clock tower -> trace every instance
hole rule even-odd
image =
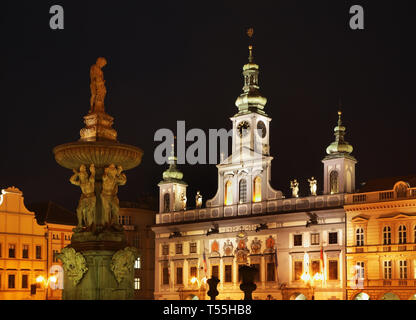
[[[220,206],[230,206],[253,203],[282,197],[282,193],[273,189],[270,185],[271,175],[271,160],[269,146],[269,127],[271,119],[264,111],[267,99],[261,95],[258,78],[259,74],[259,66],[254,62],[253,45],[249,45],[248,63],[243,66],[243,76],[244,82],[243,91],[236,100],[235,104],[239,111],[231,119],[233,128],[232,143],[232,154],[218,165],[218,190],[214,198],[207,201],[207,207]]]

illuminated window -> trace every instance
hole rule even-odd
[[[319,245],[320,243],[320,234],[318,233],[312,233],[311,236],[311,245]]]
[[[170,197],[169,193],[165,193],[164,196],[164,212],[169,212],[170,210]]]
[[[338,280],[338,261],[336,260],[329,260],[328,265],[329,269],[328,272],[329,280]]]
[[[407,243],[407,236],[406,227],[404,225],[400,225],[398,230],[399,232],[399,244],[403,244]]]
[[[311,275],[313,276],[318,273],[320,273],[320,260],[312,260],[311,265]]]
[[[254,179],[253,184],[253,202],[258,202],[262,201],[261,188],[261,178],[258,176]]]
[[[167,267],[163,267],[162,274],[162,284],[164,285],[168,285],[169,283],[169,268]]]
[[[192,266],[191,268],[190,266],[190,277],[188,278],[192,279],[193,277],[197,277],[197,268],[196,266]]]
[[[135,278],[134,281],[134,289],[136,290],[140,290],[140,278]]]
[[[383,229],[383,244],[386,245],[390,245],[391,243],[391,228],[389,226],[385,226]]]
[[[357,268],[357,275],[358,279],[364,279],[364,273],[365,269],[364,265],[365,266],[364,262],[360,261],[359,260],[356,264]]]
[[[295,281],[300,280],[303,272],[303,261],[294,261],[294,279]]]
[[[141,267],[141,258],[140,256],[136,259],[134,267],[136,269],[140,269]]]
[[[9,244],[9,258],[14,258],[16,257],[15,252],[15,244]]]
[[[392,279],[392,262],[391,260],[387,260],[383,262],[383,273],[384,279]]]
[[[224,270],[225,272],[224,273],[225,275],[224,282],[232,282],[232,265],[225,265]]]
[[[400,279],[407,279],[408,274],[407,267],[407,261],[405,260],[400,260],[399,263],[399,269]]]
[[[181,254],[183,253],[182,249],[182,245],[181,243],[177,243],[175,246],[175,253],[177,254]]]
[[[329,232],[328,235],[328,240],[329,244],[337,244],[338,242],[338,233],[336,232]]]
[[[36,259],[40,259],[42,258],[41,253],[41,246],[36,246]]]
[[[28,288],[28,276],[27,274],[23,274],[22,277],[22,289],[24,289]]]
[[[59,251],[57,250],[53,250],[53,262],[58,262],[58,260],[57,256],[59,253]]]
[[[176,270],[176,284],[180,285],[183,284],[183,268],[181,267],[177,267]]]
[[[189,244],[190,248],[189,246],[189,251],[192,255],[192,253],[197,253],[197,243],[195,242],[190,242]]]
[[[163,245],[162,246],[162,255],[169,255],[169,245],[167,244]]]
[[[239,183],[239,199],[240,203],[244,203],[247,202],[247,183],[245,179],[241,179]]]
[[[231,205],[233,203],[232,196],[232,185],[231,181],[227,181],[225,185],[225,205]]]
[[[10,289],[14,289],[15,287],[15,275],[13,274],[9,274],[8,277],[8,288]]]
[[[217,265],[213,265],[211,268],[211,277],[215,277],[219,279],[219,266]]]
[[[22,258],[25,259],[29,258],[29,245],[23,245],[22,250]]]
[[[356,246],[364,246],[364,232],[363,228],[357,228],[356,231]]]
[[[302,246],[302,234],[297,234],[295,235],[294,236],[294,246]]]
[[[339,192],[338,181],[338,171],[334,170],[330,172],[330,190],[331,194],[334,194]]]
[[[267,267],[266,271],[267,278],[265,279],[270,282],[275,281],[275,266],[274,262],[270,262],[272,263],[267,263]]]

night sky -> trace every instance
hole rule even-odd
[[[77,206],[80,190],[68,182],[72,171],[61,167],[55,162],[52,151],[54,146],[77,140],[90,105],[89,69],[99,55],[105,57],[109,64],[103,69],[107,88],[106,111],[115,118],[114,126],[120,142],[138,146],[145,151],[141,166],[126,172],[128,183],[119,189],[119,200],[135,201],[142,194],[158,195],[158,184],[167,166],[157,166],[152,154],[159,142],[154,142],[154,133],[161,128],[176,129],[176,120],[186,120],[186,129],[201,128],[208,134],[208,129],[232,128],[230,118],[236,113],[235,100],[243,89],[242,68],[248,58],[246,28],[254,27],[254,61],[260,65],[260,91],[268,100],[265,110],[271,118],[272,186],[290,196],[289,179],[297,178],[300,183],[300,194],[306,195],[308,191],[306,179],[314,175],[318,180],[318,190],[322,190],[323,159],[327,146],[334,140],[333,129],[337,121],[338,100],[342,100],[343,122],[347,129],[346,138],[354,147],[353,155],[358,159],[356,178],[357,183],[375,178],[416,173],[414,78],[410,67],[414,56],[410,51],[415,40],[410,1],[292,1],[226,1],[222,2],[206,1],[2,1],[0,15],[0,88],[1,128],[0,187],[16,186],[23,191],[26,203],[51,200],[72,210]],[[214,196],[217,189],[217,169],[215,165],[181,165],[185,180],[188,184],[188,198],[193,206],[195,191],[200,189],[205,201]],[[355,4],[363,5],[365,14],[365,30],[350,30],[349,25],[349,7]],[[64,7],[64,30],[50,30],[49,25],[49,8],[56,3]]]

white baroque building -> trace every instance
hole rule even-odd
[[[249,62],[243,66],[244,85],[242,94],[235,100],[238,111],[231,119],[233,128],[232,143],[232,154],[218,165],[218,189],[216,195],[206,202],[205,207],[186,210],[186,183],[182,180],[183,175],[177,168],[174,154],[169,158],[170,168],[163,173],[163,180],[159,183],[160,193],[160,209],[156,217],[156,224],[151,228],[155,233],[155,299],[208,299],[206,280],[216,275],[220,280],[217,299],[242,299],[244,295],[240,288],[239,266],[247,264],[255,266],[258,271],[256,278],[257,289],[253,293],[253,299],[345,299],[346,286],[345,253],[345,226],[344,195],[355,191],[355,158],[351,156],[352,146],[344,141],[345,128],[341,122],[341,112],[335,130],[335,140],[327,149],[327,156],[322,160],[324,172],[324,193],[317,195],[298,197],[296,190],[289,199],[271,186],[271,164],[269,127],[272,119],[264,112],[267,99],[260,94],[258,82],[259,66],[253,62],[252,46],[249,46]]]

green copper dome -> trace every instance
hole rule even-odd
[[[326,150],[327,154],[331,155],[332,154],[349,154],[353,151],[353,147],[349,143],[344,140],[344,137],[346,129],[342,124],[341,117],[341,111],[339,111],[338,114],[339,118],[338,120],[338,124],[334,129],[334,134],[336,138],[334,142],[333,142],[328,146]]]

